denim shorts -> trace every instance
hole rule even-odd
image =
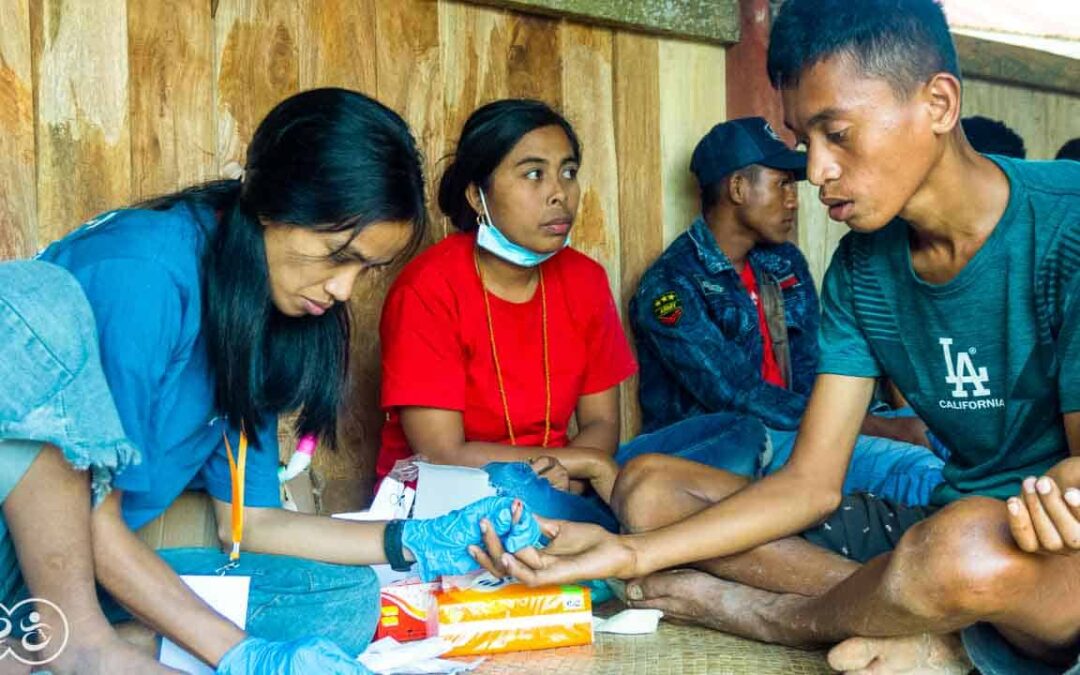
[[[101,366],[94,315],[78,282],[65,269],[41,261],[15,261],[0,263],[0,438],[33,440],[56,445],[75,469],[89,471],[94,502],[98,503],[109,491],[113,477],[139,459],[139,453],[126,437]]]

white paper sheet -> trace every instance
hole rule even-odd
[[[201,598],[217,611],[242,629],[245,628],[249,594],[250,577],[242,576],[217,576],[181,575],[181,579]],[[214,675],[214,670],[167,638],[163,638],[159,660],[166,665],[192,675]]]
[[[419,472],[413,518],[421,519],[437,517],[468,505],[477,500],[496,495],[496,491],[490,484],[488,474],[479,468],[429,464],[417,461]]]

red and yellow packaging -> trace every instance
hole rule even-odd
[[[435,592],[442,587],[439,583],[422,583],[419,578],[412,578],[382,587],[380,591],[380,615],[375,637],[379,639],[386,637],[392,637],[400,642],[424,639],[435,636],[433,622],[436,617]]]
[[[429,614],[429,632],[449,641],[454,647],[446,656],[459,656],[543,649],[591,644],[593,640],[592,606],[589,589],[578,586],[554,586],[530,588],[518,583],[502,583],[459,588],[448,587],[444,582],[444,589],[434,595],[438,607],[434,618]]]

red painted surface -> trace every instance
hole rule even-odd
[[[766,70],[767,49],[770,26],[769,0],[740,0],[741,38],[738,44],[728,48],[726,56],[727,115],[729,119],[751,116],[764,116],[788,143],[793,143],[794,137],[784,128],[781,102],[779,95],[769,83]]]

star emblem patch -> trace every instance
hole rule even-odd
[[[666,326],[675,326],[681,318],[682,314],[682,307],[676,292],[670,291],[664,293],[654,300],[652,305],[654,315],[660,323]]]

